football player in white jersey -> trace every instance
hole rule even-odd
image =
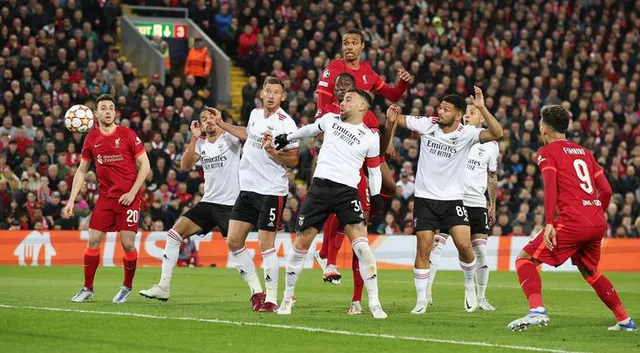
[[[180,245],[183,240],[195,234],[205,234],[217,227],[225,238],[227,236],[229,219],[233,205],[239,193],[238,171],[241,151],[241,143],[238,138],[221,130],[216,123],[215,114],[221,114],[217,111],[204,110],[200,115],[200,124],[194,120],[191,124],[191,139],[184,152],[180,167],[185,171],[191,170],[197,163],[201,165],[204,171],[205,187],[204,197],[192,208],[180,217],[168,232],[162,260],[162,272],[160,282],[148,289],[139,292],[143,297],[165,301],[169,300],[171,278],[178,259]],[[207,137],[201,138],[202,129],[200,125],[204,128]]]
[[[472,147],[468,157],[465,172],[464,197],[463,201],[468,214],[471,232],[471,242],[476,258],[476,278],[478,305],[480,309],[488,311],[496,310],[486,299],[486,290],[488,282],[489,272],[486,247],[490,226],[494,223],[497,191],[497,177],[496,172],[499,153],[499,148],[496,140],[486,143],[477,143]],[[432,303],[431,289],[434,282],[440,259],[440,255],[446,243],[448,235],[441,233],[436,235],[433,248],[430,257],[431,270],[427,290],[427,303]],[[463,118],[466,125],[474,126],[478,128],[482,127],[485,120],[483,114],[492,114],[487,110],[483,108],[483,101],[475,100],[475,104],[467,105],[466,112]],[[488,192],[489,200],[489,209],[484,191]]]
[[[341,103],[341,114],[327,113],[313,124],[303,127],[293,134],[285,134],[277,136],[275,142],[279,149],[300,138],[315,136],[324,132],[324,141],[319,153],[312,183],[300,210],[297,227],[297,236],[287,260],[286,275],[286,286],[282,303],[278,311],[279,316],[291,314],[295,284],[302,270],[310,246],[329,215],[335,212],[352,244],[353,250],[360,262],[360,270],[368,295],[369,307],[374,318],[383,319],[388,316],[382,309],[378,296],[377,272],[376,261],[368,243],[367,232],[358,187],[361,166],[366,162],[369,174],[369,188],[371,192],[371,201],[379,206],[383,203],[380,193],[382,182],[379,153],[379,134],[362,123],[363,119],[371,104],[371,97],[364,91],[352,88]]]
[[[227,242],[231,258],[240,274],[250,288],[252,310],[263,312],[275,312],[277,308],[277,295],[279,268],[277,252],[275,245],[276,232],[281,226],[282,215],[289,191],[289,182],[287,176],[287,167],[295,167],[298,163],[298,143],[292,143],[283,150],[276,150],[273,144],[273,137],[283,133],[291,134],[297,130],[295,122],[280,106],[286,97],[284,83],[277,78],[267,77],[264,82],[261,95],[265,109],[254,109],[251,113],[246,128],[219,121],[219,127],[245,142],[239,170],[240,192],[231,212]],[[247,236],[255,227],[258,231],[259,242],[262,253],[264,275],[266,295],[256,273],[256,269],[252,256],[245,246]]]
[[[415,187],[414,227],[417,240],[417,248],[414,271],[414,279],[417,295],[417,302],[412,314],[423,314],[428,309],[427,292],[427,282],[430,275],[430,265],[429,260],[436,230],[449,230],[459,253],[459,260],[465,276],[465,309],[469,312],[475,311],[478,305],[475,287],[475,255],[471,245],[469,219],[463,202],[464,194],[464,178],[465,174],[461,172],[465,167],[470,150],[478,142],[484,143],[497,140],[502,137],[503,131],[498,121],[489,114],[483,113],[489,129],[479,129],[473,126],[464,126],[461,121],[467,106],[465,99],[457,95],[444,96],[436,117],[418,117],[401,115],[398,106],[392,105],[387,112],[389,128],[397,121],[398,125],[419,133],[421,138],[420,152]],[[474,87],[475,96],[470,98],[481,111],[486,110],[482,92],[478,87]]]

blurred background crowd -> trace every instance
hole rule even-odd
[[[473,84],[483,88],[489,109],[503,125],[506,133],[500,144],[497,220],[491,234],[525,236],[534,234],[543,227],[543,194],[540,174],[533,160],[541,145],[537,134],[540,108],[546,104],[562,104],[574,117],[567,138],[592,150],[605,171],[615,194],[606,212],[610,237],[640,237],[640,177],[636,174],[640,166],[640,1],[602,0],[547,1],[538,0],[460,1],[311,1],[141,0],[123,2],[131,4],[189,8],[189,16],[247,73],[241,113],[233,122],[244,124],[252,108],[261,106],[259,95],[262,79],[272,75],[286,82],[287,91],[286,111],[302,126],[311,122],[315,114],[315,87],[322,71],[340,52],[342,31],[356,27],[365,33],[366,45],[363,57],[385,81],[395,85],[397,68],[404,67],[414,76],[409,89],[400,102],[406,114],[431,116],[445,94],[470,95]],[[63,221],[59,213],[67,201],[82,145],[83,135],[68,133],[62,121],[66,109],[77,103],[93,107],[92,99],[103,92],[116,96],[119,122],[137,131],[151,159],[152,171],[145,186],[141,230],[168,230],[179,215],[202,197],[203,185],[200,170],[180,171],[181,152],[190,137],[189,122],[198,117],[204,106],[218,106],[226,119],[233,120],[225,105],[216,103],[198,75],[208,75],[213,62],[200,74],[172,70],[165,86],[156,75],[145,84],[135,74],[131,64],[122,60],[116,44],[118,20],[123,11],[116,0],[0,0],[0,176],[0,229],[86,229],[97,190],[96,176],[90,172],[75,206],[76,218]],[[414,179],[419,151],[419,137],[401,129],[394,141],[396,156],[386,158],[397,181],[397,192],[385,211],[372,219],[370,233],[411,235]],[[312,140],[301,144],[300,166],[290,171],[291,191],[283,217],[284,229],[292,232],[309,183],[311,162],[316,155]],[[375,112],[383,119],[389,101],[375,97]],[[158,37],[155,44],[162,53],[166,48]]]

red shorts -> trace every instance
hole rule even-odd
[[[606,230],[606,226],[598,227],[586,227],[566,226],[562,225],[555,225],[557,246],[551,251],[545,246],[544,239],[544,228],[539,232],[534,239],[525,246],[523,250],[537,260],[543,263],[556,267],[561,265],[570,258],[575,266],[582,265],[590,271],[595,271],[599,263],[601,252],[601,242]]]
[[[140,213],[141,199],[136,199],[128,206],[121,205],[118,199],[112,198],[99,197],[90,218],[89,228],[103,232],[124,231],[128,231],[137,232],[140,219]]]
[[[361,201],[363,211],[368,212],[370,211],[370,192],[368,188],[368,178],[365,176],[360,175],[362,176],[358,185],[358,190]]]

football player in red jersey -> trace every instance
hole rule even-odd
[[[70,218],[73,214],[75,199],[83,184],[91,161],[94,160],[99,186],[99,196],[90,218],[88,246],[84,256],[84,286],[71,300],[76,303],[93,299],[93,280],[100,261],[100,246],[106,233],[112,231],[120,231],[120,239],[125,254],[123,258],[124,282],[112,302],[118,304],[126,302],[130,295],[137,262],[137,253],[134,242],[140,218],[140,202],[139,191],[150,170],[150,164],[141,140],[133,130],[115,124],[115,100],[110,96],[105,94],[98,97],[96,101],[96,116],[99,122],[99,127],[92,129],[85,137],[80,165],[74,177],[69,201],[62,211],[63,217]],[[136,163],[139,167],[136,172]]]
[[[527,315],[510,323],[507,327],[513,331],[522,331],[531,326],[546,326],[550,319],[543,305],[541,279],[536,267],[542,263],[554,266],[561,266],[569,257],[585,279],[593,288],[599,297],[613,313],[618,322],[608,330],[617,331],[636,331],[637,327],[634,321],[628,316],[612,283],[598,271],[601,249],[601,242],[607,227],[604,213],[609,204],[612,191],[604,173],[590,151],[564,138],[569,125],[569,114],[561,105],[548,105],[541,110],[540,134],[545,146],[538,151],[537,162],[543,178],[545,195],[544,199],[546,226],[523,250],[516,260],[516,268],[520,284],[529,302],[530,311]]]
[[[322,116],[325,112],[334,110],[338,102],[338,94],[337,79],[340,74],[348,72],[354,79],[356,88],[379,94],[390,101],[397,102],[403,95],[406,90],[411,79],[411,75],[404,69],[398,69],[398,83],[395,87],[391,87],[383,81],[367,62],[361,62],[360,57],[365,45],[363,33],[355,28],[345,32],[342,38],[342,45],[343,59],[334,59],[323,72],[316,88],[318,112],[315,117]],[[344,237],[336,237],[338,226],[335,215],[331,215],[325,223],[324,230],[323,246],[321,252],[316,252],[315,257],[323,269],[327,268],[323,275],[325,281],[334,284],[339,284],[341,276],[336,267],[334,254],[340,247]],[[381,154],[381,169],[383,180],[381,195],[388,200],[395,192],[396,188],[395,181],[383,157],[391,139],[389,134],[393,134],[393,129],[387,129],[381,132],[380,150]],[[365,122],[378,119],[370,110],[365,118]],[[330,247],[331,243],[335,243],[335,247]],[[373,213],[378,211],[374,206]]]

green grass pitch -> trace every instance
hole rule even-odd
[[[507,322],[526,314],[527,306],[514,273],[491,273],[488,296],[498,311],[466,313],[463,307],[463,278],[461,272],[439,272],[434,287],[435,304],[422,316],[411,315],[415,293],[411,271],[379,271],[381,301],[390,318],[379,322],[368,314],[353,317],[346,314],[352,291],[351,271],[346,270],[340,287],[322,283],[320,271],[305,270],[298,281],[297,292],[298,301],[290,317],[256,313],[250,310],[247,287],[235,270],[214,268],[179,268],[175,271],[170,301],[164,303],[141,298],[137,292],[157,282],[160,268],[139,268],[134,283],[134,294],[127,303],[117,306],[110,303],[122,280],[122,268],[99,268],[96,278],[95,301],[88,303],[73,304],[69,300],[82,286],[82,267],[14,267],[0,267],[0,352],[162,352],[260,352],[323,352],[510,352],[525,351],[558,352],[640,352],[640,333],[609,332],[605,329],[614,323],[614,318],[578,273],[542,273],[545,302],[551,316],[550,326],[517,333],[506,330]],[[608,273],[631,316],[640,317],[640,273]],[[282,269],[280,280],[280,297],[284,284],[284,273]]]

